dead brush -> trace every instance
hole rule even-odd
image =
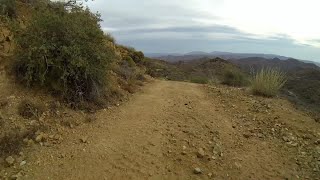
[[[37,103],[32,102],[29,100],[23,100],[19,105],[18,107],[18,111],[19,115],[26,119],[36,119],[40,118],[40,117],[45,110],[45,109],[44,105],[40,104],[35,104]]]
[[[18,154],[24,146],[24,140],[25,138],[32,139],[34,138],[36,130],[37,131],[45,128],[41,126],[33,126],[33,127],[26,129],[15,129],[5,133],[1,133],[0,138],[0,157],[3,157],[14,154]]]

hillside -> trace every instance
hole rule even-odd
[[[264,67],[274,67],[279,68],[285,71],[292,71],[306,69],[312,69],[317,70],[315,69],[320,69],[318,66],[312,63],[308,63],[304,62],[294,59],[281,60],[278,58],[268,59],[260,57],[252,57],[250,58],[234,59],[230,59],[229,61],[235,64],[236,64],[242,68],[249,71],[251,69],[249,68],[257,69],[255,70],[260,69]]]
[[[147,73],[153,77],[160,78],[158,77],[164,78],[168,80],[183,81],[189,81],[199,83],[203,83],[205,84],[211,82],[209,81],[219,82],[223,81],[226,72],[231,71],[240,72],[240,68],[226,60],[220,58],[216,58],[212,59],[202,58],[204,59],[192,60],[188,61],[170,62],[159,60],[150,59],[145,65],[148,68]]]

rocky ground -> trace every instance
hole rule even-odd
[[[120,179],[320,179],[320,124],[303,112],[297,110],[286,100],[277,98],[271,99],[252,96],[248,90],[221,86],[212,86],[178,82],[162,81],[158,80],[144,87],[142,91],[134,95],[129,102],[102,110],[93,114],[85,115],[83,124],[69,123],[68,129],[58,128],[53,131],[38,131],[33,138],[23,140],[29,147],[22,149],[20,153],[9,155],[0,160],[0,179]],[[69,119],[77,122],[79,115],[67,114]]]

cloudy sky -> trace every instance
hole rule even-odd
[[[313,60],[320,61],[320,12],[318,8],[320,7],[320,0],[204,0],[96,0],[87,4],[93,12],[99,11],[103,17],[102,27],[105,31],[111,33],[116,39],[118,43],[131,46],[146,53],[184,53],[192,51],[223,51],[253,53],[270,53],[288,56],[308,60]]]

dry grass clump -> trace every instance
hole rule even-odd
[[[251,87],[254,94],[263,96],[270,97],[276,96],[279,91],[284,85],[286,82],[286,77],[285,73],[275,68],[264,68],[266,69],[262,69],[257,73],[255,74],[252,80]]]

